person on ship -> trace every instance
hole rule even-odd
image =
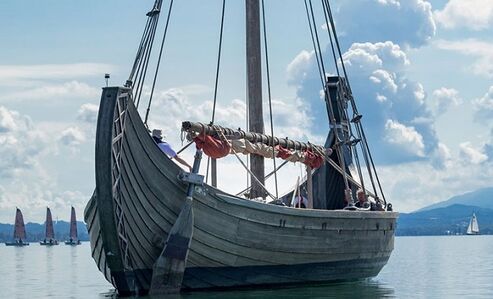
[[[366,209],[370,208],[370,204],[364,191],[365,190],[359,189],[358,189],[356,193],[358,201],[355,205],[358,208]]]
[[[165,153],[170,159],[174,159],[175,160],[184,166],[188,168],[190,172],[192,171],[192,167],[174,151],[170,145],[164,140],[164,137],[161,129],[154,129],[152,132],[152,137],[156,143],[163,153]]]

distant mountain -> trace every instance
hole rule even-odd
[[[26,232],[28,241],[33,242],[39,241],[44,239],[45,229],[44,224],[32,223],[30,222],[26,224]],[[54,221],[55,238],[61,241],[67,240],[69,237],[70,223],[65,221],[59,221],[55,222]],[[0,223],[0,242],[11,241],[13,236],[14,226],[11,224],[4,224]],[[88,241],[89,238],[86,226],[83,222],[77,221],[78,236],[81,241]]]
[[[493,209],[493,187],[487,188],[479,189],[475,191],[456,196],[453,197],[445,201],[430,205],[419,210],[416,212],[422,211],[449,206],[456,204],[460,204],[465,205],[481,207],[482,208]]]
[[[436,235],[459,234],[465,234],[468,224],[473,213],[476,213],[481,234],[493,234],[493,209],[482,208],[473,206],[456,204],[449,206],[406,214],[402,212],[398,219],[396,235],[404,236],[409,235],[417,236],[418,235]]]

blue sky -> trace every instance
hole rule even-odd
[[[493,2],[486,0],[343,0],[333,1],[336,23],[355,96],[362,113],[387,196],[398,210],[406,212],[449,197],[492,184],[493,165]],[[94,142],[95,120],[104,73],[111,73],[110,85],[122,84],[128,75],[145,22],[145,15],[154,1],[109,0],[105,1],[27,1],[6,0],[0,2],[0,153],[0,222],[12,222],[15,205],[23,208],[27,221],[42,221],[45,206],[50,206],[56,218],[68,219],[70,205],[74,205],[82,218],[82,211],[94,188]],[[184,119],[208,121],[210,117],[219,29],[221,1],[176,0],[150,120],[151,126],[162,127],[175,147],[180,147],[179,124]],[[266,0],[266,10],[276,134],[322,143],[327,129],[307,23],[302,0]],[[219,86],[218,123],[244,128],[245,78],[243,1],[227,1],[223,55]],[[246,174],[231,157],[219,164],[221,187],[232,192],[244,188]],[[292,165],[281,174],[281,190],[288,190],[300,173],[299,165]],[[319,13],[317,25],[324,37],[323,21]],[[327,38],[322,38],[322,48],[327,49]],[[191,159],[193,152],[186,152],[184,157]],[[320,1],[313,1],[317,12]]]

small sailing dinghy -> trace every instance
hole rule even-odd
[[[70,229],[69,240],[65,241],[65,244],[68,245],[79,245],[82,243],[81,242],[78,238],[77,226],[76,215],[74,207],[72,207],[71,210]]]
[[[29,244],[26,240],[26,233],[25,226],[22,213],[20,209],[16,207],[16,213],[14,231],[14,241],[12,242],[5,242],[6,246],[20,246],[18,247],[29,245]]]
[[[55,239],[55,236],[53,224],[51,211],[49,207],[47,207],[46,217],[45,226],[45,238],[40,243],[40,245],[48,246],[57,245],[59,244],[58,240]]]
[[[476,216],[474,212],[470,220],[467,230],[466,234],[469,235],[480,235],[479,228]]]
[[[260,13],[260,0],[245,0],[248,130],[226,128],[215,123],[216,93],[210,122],[182,121],[182,133],[197,147],[192,172],[185,172],[162,152],[150,135],[147,123],[162,52],[161,48],[152,82],[145,82],[151,52],[163,1],[156,0],[152,9],[147,14],[148,18],[132,70],[125,86],[103,88],[99,109],[96,138],[95,163],[96,189],[85,209],[85,218],[90,236],[93,257],[99,269],[120,295],[174,293],[184,290],[303,284],[362,279],[376,276],[388,261],[394,247],[395,226],[398,215],[385,199],[362,125],[362,115],[358,112],[345,69],[328,70],[322,60],[329,56],[320,50],[317,33],[322,24],[316,24],[311,2],[304,1],[320,75],[321,106],[315,109],[326,109],[329,122],[324,125],[330,130],[324,146],[274,136],[272,120],[269,136],[264,132],[261,65],[263,52],[268,71],[265,12]],[[228,154],[236,156],[250,178],[246,191],[233,195],[219,189],[217,182],[217,162]],[[276,159],[302,163],[306,166],[306,177],[283,197],[265,188],[265,180],[271,177],[277,178]],[[332,48],[337,67],[344,65],[328,0],[322,0],[319,23],[328,24],[327,38],[338,45]],[[354,198],[359,191],[372,198],[371,208],[356,208]],[[228,1],[223,0],[216,74],[216,92],[217,87],[225,6]],[[208,156],[207,171],[211,184],[198,174],[203,152]],[[173,5],[171,0],[168,7],[162,44],[164,44]],[[295,196],[307,198],[305,208],[290,205]],[[147,110],[142,118],[138,111],[142,97],[148,97]],[[268,157],[274,164],[272,175],[265,175],[264,161]],[[250,167],[243,163],[239,153],[249,157]],[[260,27],[264,29],[264,52],[262,46]],[[271,108],[270,87],[268,83],[269,104]],[[149,94],[144,86],[152,86]],[[327,76],[329,72],[338,76]]]

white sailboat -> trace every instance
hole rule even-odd
[[[479,233],[479,228],[476,216],[473,212],[473,214],[469,223],[469,225],[467,229],[467,235],[478,235]]]

